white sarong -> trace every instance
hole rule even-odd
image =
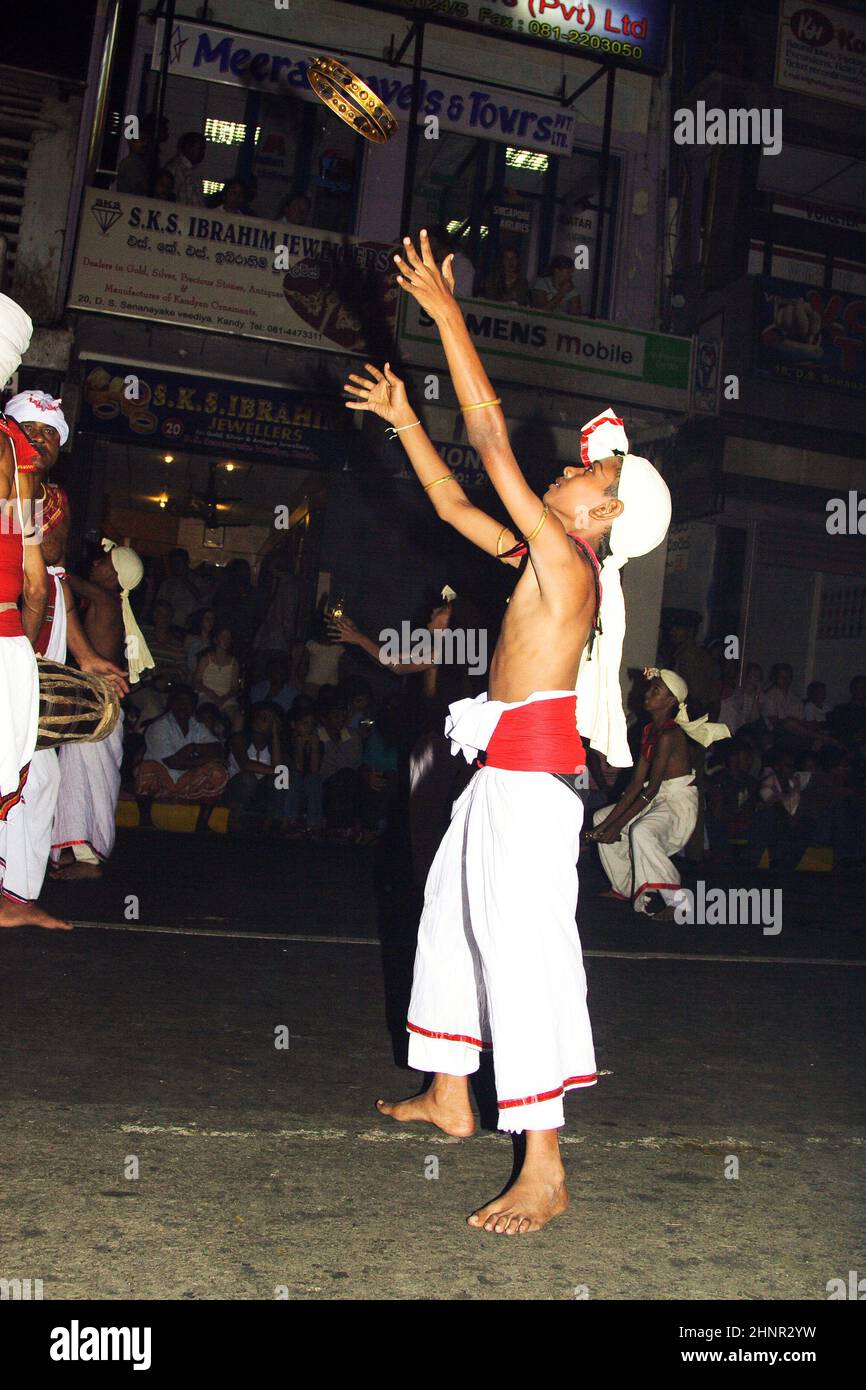
[[[577,862],[584,806],[578,796],[551,773],[481,768],[454,803],[451,820],[427,877],[408,1020],[410,1065],[420,1071],[467,1075],[478,1069],[481,1050],[492,1046],[501,1130],[516,1132],[557,1128],[564,1124],[563,1095],[566,1090],[593,1085],[597,1079],[581,947],[575,919],[578,890]],[[456,749],[486,747],[493,733],[489,716],[495,702],[478,702],[479,725],[471,732],[465,721],[473,702],[458,702],[461,727]],[[451,717],[445,729],[452,733],[458,721]]]
[[[111,734],[101,741],[65,744],[59,751],[62,788],[54,821],[51,851],[52,860],[56,862],[64,848],[71,848],[76,859],[95,864],[108,859],[114,847],[116,835],[115,812],[120,789],[124,719],[122,709],[117,724]]]
[[[0,874],[3,895],[20,902],[34,902],[41,894],[51,846],[53,824],[60,782],[58,755],[52,748],[33,751],[27,780],[19,805],[10,811],[4,831],[0,831]],[[54,614],[45,657],[63,663],[66,659],[66,619],[65,596],[61,580],[65,572],[62,566],[48,566],[48,572],[54,584]]]
[[[601,861],[615,893],[625,899],[633,899],[634,911],[645,912],[650,892],[659,892],[667,905],[676,905],[681,881],[679,873],[669,856],[683,850],[697,824],[698,794],[692,773],[662,781],[656,797],[645,809],[625,825],[617,842],[598,845]],[[611,814],[611,806],[595,812],[593,825],[597,826]]]
[[[21,771],[32,759],[37,737],[39,702],[38,672],[33,648],[26,635],[0,637],[0,796],[7,796],[15,792],[19,785]]]

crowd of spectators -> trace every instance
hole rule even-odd
[[[696,774],[703,796],[706,822],[699,851],[708,850],[714,862],[737,860],[753,867],[764,862],[775,868],[795,868],[809,847],[832,848],[834,867],[866,866],[866,674],[850,680],[849,699],[833,706],[828,703],[826,681],[811,681],[801,695],[797,693],[794,670],[789,663],[776,663],[767,671],[755,660],[743,665],[725,656],[721,644],[702,646],[697,639],[700,615],[676,610],[666,615],[663,663],[678,671],[689,685],[689,716],[694,718],[704,714],[727,725],[733,737],[714,745],[705,765],[698,749]]]
[[[389,697],[374,704],[372,687],[363,677],[343,670],[346,645],[330,636],[323,608],[316,613],[305,641],[298,634],[298,581],[284,556],[264,565],[255,585],[247,562],[236,558],[223,569],[203,565],[192,571],[186,550],[176,549],[162,562],[149,561],[140,625],[155,664],[127,699],[125,789],[138,800],[142,824],[150,823],[153,801],[194,804],[199,808],[197,828],[205,831],[214,805],[229,807],[228,830],[294,837],[310,836],[364,843],[374,839],[385,823],[396,785],[402,727],[398,701]]]

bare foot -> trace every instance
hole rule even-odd
[[[569,1192],[566,1187],[566,1177],[562,1168],[545,1173],[540,1170],[528,1173],[525,1167],[522,1173],[503,1194],[467,1218],[469,1225],[497,1236],[526,1236],[545,1225],[569,1205]]]
[[[390,1103],[380,1099],[375,1102],[380,1114],[391,1116],[399,1123],[430,1122],[452,1137],[470,1137],[475,1131],[475,1120],[468,1097],[468,1083],[465,1077],[437,1075],[430,1089],[420,1095],[400,1102]]]
[[[62,865],[51,873],[52,878],[60,880],[72,880],[99,879],[104,875],[101,865],[82,861],[75,861],[68,864]]]
[[[19,903],[4,897],[0,902],[0,928],[10,928],[31,925],[46,929],[71,930],[72,924],[52,916],[38,907],[35,903]]]

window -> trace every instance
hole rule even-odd
[[[412,227],[444,228],[470,266],[474,296],[561,314],[589,314],[597,239],[600,157],[593,152],[579,151],[568,159],[444,131],[438,141],[419,141],[412,211]],[[608,216],[604,232],[605,254],[598,314],[604,316],[614,223],[618,162],[611,159],[608,178]],[[575,269],[575,251],[579,245],[586,245],[588,269]],[[560,264],[552,268],[550,262],[558,256]]]

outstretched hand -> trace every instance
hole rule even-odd
[[[434,321],[438,321],[456,305],[454,289],[453,252],[444,258],[441,268],[437,267],[426,230],[422,230],[419,235],[420,252],[416,250],[410,237],[403,237],[404,256],[395,255],[394,259],[399,271],[397,282],[403,290],[410,294]]]
[[[379,416],[393,426],[405,423],[414,417],[408,402],[404,382],[391,370],[389,362],[384,364],[384,373],[370,363],[365,363],[365,370],[369,375],[365,377],[351,373],[343,389],[346,393],[359,398],[355,401],[345,401],[346,407],[353,410],[369,411]]]

